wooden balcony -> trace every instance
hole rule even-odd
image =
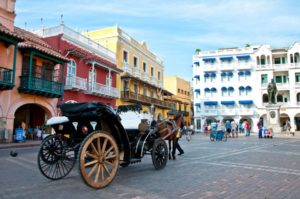
[[[58,81],[52,81],[42,78],[35,77],[31,76],[31,77],[27,75],[22,75],[24,76],[20,76],[20,86],[18,89],[20,93],[24,93],[42,96],[52,98],[59,98],[63,96],[63,91],[62,84],[57,82]]]
[[[140,104],[150,105],[152,104],[158,107],[170,109],[175,106],[175,104],[171,102],[164,101],[159,99],[153,98],[143,95],[138,94],[133,92],[127,91],[122,91],[121,94],[121,99],[125,101],[136,103],[142,103]]]
[[[13,78],[13,74],[14,74],[12,69],[8,69],[6,68],[0,67],[0,90],[9,90],[13,88],[14,86]]]

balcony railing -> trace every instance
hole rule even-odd
[[[58,98],[62,96],[63,95],[63,91],[61,83],[56,82],[58,81],[53,81],[42,78],[34,77],[30,77],[26,75],[22,76],[20,76],[20,87],[18,88],[19,92],[23,93],[27,93],[42,96],[52,98]]]
[[[290,85],[287,81],[287,83],[276,83],[277,89],[280,90],[290,90]]]
[[[129,101],[133,102],[138,103],[149,105],[154,104],[154,105],[159,107],[168,108],[170,109],[175,106],[175,104],[171,102],[169,102],[154,98],[143,95],[138,94],[133,92],[127,91],[122,91],[121,94],[121,98],[125,101]]]
[[[8,69],[6,68],[0,67],[0,90],[8,90],[13,88],[14,87],[13,76],[13,71],[12,69]]]
[[[87,88],[87,93],[95,95],[103,96],[105,97],[118,98],[120,97],[120,93],[119,89],[112,87],[110,87],[106,85],[98,83],[90,83],[88,89]]]
[[[87,89],[87,79],[75,76],[68,76],[66,79],[65,90],[79,90],[77,91],[81,90],[86,91]]]
[[[253,109],[249,109],[243,108],[245,109],[238,109],[238,114],[241,115],[254,115],[254,113],[255,113]]]
[[[214,116],[218,115],[218,110],[216,109],[205,109],[203,110],[202,110],[201,114],[203,115],[210,116]]]

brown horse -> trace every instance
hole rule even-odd
[[[169,146],[169,159],[176,159],[175,155],[176,149],[177,144],[182,132],[181,131],[184,125],[184,118],[182,114],[177,114],[174,118],[174,120],[164,120],[158,123],[157,125],[158,131],[163,139],[166,140],[168,140]],[[171,151],[172,148],[172,153]]]

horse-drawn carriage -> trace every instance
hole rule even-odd
[[[102,103],[91,102],[89,103],[77,103],[63,104],[59,107],[64,115],[51,118],[47,122],[55,131],[55,133],[45,138],[42,143],[38,155],[38,165],[41,172],[44,176],[52,180],[58,180],[68,175],[74,166],[77,159],[79,160],[79,171],[84,182],[89,186],[95,188],[102,188],[110,184],[114,178],[120,165],[124,167],[132,163],[140,162],[145,154],[151,154],[152,160],[155,169],[162,169],[166,166],[168,159],[168,149],[166,143],[158,132],[157,128],[151,129],[146,119],[141,117],[138,108],[129,112],[136,112],[135,120],[143,120],[138,126],[133,125],[132,128],[123,126],[120,117],[125,110],[119,110],[117,114],[112,108]],[[130,117],[123,113],[123,119],[130,125]]]

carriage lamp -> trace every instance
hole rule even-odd
[[[89,129],[85,126],[82,127],[82,132],[84,135],[87,134],[88,130]]]

